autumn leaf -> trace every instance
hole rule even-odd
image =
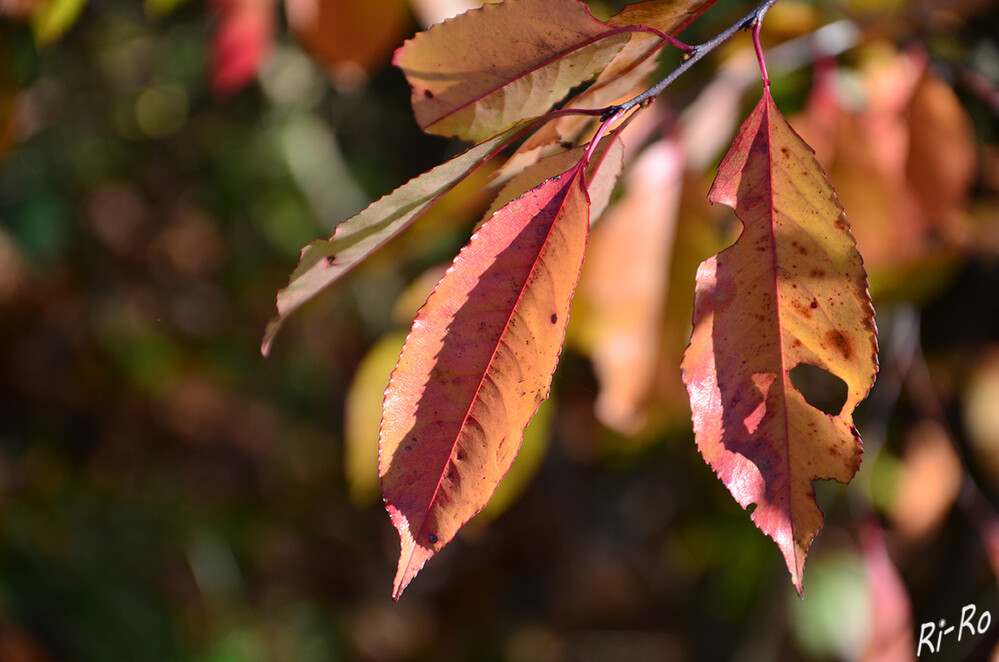
[[[815,86],[805,112],[794,121],[795,128],[816,150],[849,213],[859,245],[864,247],[865,263],[876,298],[924,299],[943,283],[946,272],[955,267],[953,254],[969,241],[968,202],[975,171],[975,141],[967,111],[962,108],[953,90],[927,68],[926,55],[915,50],[896,53],[886,44],[876,42],[867,47],[878,55],[861,58],[863,65],[855,72],[863,102],[858,105],[852,95],[844,99],[836,70],[817,70]]]
[[[624,147],[621,138],[623,126],[602,139],[590,158],[586,171],[587,191],[590,201],[590,216],[591,224],[599,218],[610,202],[611,194],[623,168]],[[487,219],[502,207],[525,192],[540,185],[545,181],[568,170],[583,157],[589,146],[585,145],[551,155],[526,168],[510,180],[502,187],[483,218]]]
[[[239,90],[253,79],[257,69],[272,46],[274,26],[273,0],[212,0],[211,4],[218,16],[218,25],[213,39],[211,68],[212,88],[217,95],[229,94]]]
[[[904,583],[889,554],[884,532],[880,524],[875,518],[861,524],[860,533],[863,559],[869,585],[871,606],[870,638],[860,658],[861,662],[889,662],[916,659],[916,654],[911,602]]]
[[[544,114],[573,87],[591,78],[604,68],[628,40],[631,29],[613,28],[591,16],[585,5],[577,0],[519,0],[486,5],[439,24],[407,41],[396,53],[394,63],[402,69],[412,87],[412,104],[418,124],[427,132],[479,142],[511,126],[522,119]]]
[[[745,227],[736,244],[701,264],[697,275],[692,339],[683,361],[684,380],[690,397],[695,433],[699,451],[744,508],[754,503],[753,523],[778,543],[799,595],[806,554],[823,521],[811,482],[819,478],[848,482],[860,466],[862,447],[852,421],[852,412],[872,387],[877,367],[876,329],[863,264],[839,201],[810,149],[780,116],[767,89],[758,105],[743,124],[723,162],[708,197],[733,207]],[[791,383],[788,372],[800,364],[811,364],[841,378],[849,392],[840,413],[831,416],[810,405]]]
[[[658,65],[657,56],[666,43],[658,33],[674,35],[718,0],[651,0],[627,6],[607,21],[608,25],[617,28],[641,27],[650,29],[631,33],[628,41],[600,73],[592,85],[565,104],[565,108],[582,109],[599,109],[630,99],[643,91]],[[570,115],[553,120],[530,137],[518,151],[521,155],[561,141],[576,142],[596,120],[592,116]]]
[[[46,2],[37,4],[37,8],[31,16],[31,22],[36,41],[41,45],[49,44],[59,39],[75,25],[87,3],[87,0],[50,0]]]
[[[555,176],[500,209],[475,234],[445,274],[417,316],[386,393],[380,439],[380,471],[385,505],[401,537],[401,552],[393,593],[396,600],[427,560],[451,540],[461,526],[485,506],[518,453],[525,427],[547,394],[563,340],[570,302],[581,268],[589,223],[582,161],[560,176]]]
[[[37,11],[41,5],[42,0],[2,0],[0,3],[0,17],[7,18],[13,20],[23,20],[28,18]]]
[[[8,64],[8,50],[5,45],[0,47],[0,163],[8,145],[13,141],[16,105],[18,94],[18,85],[13,72]]]
[[[654,385],[665,295],[680,197],[684,159],[678,139],[665,137],[642,152],[628,171],[624,197],[595,229],[588,252],[587,268],[581,280],[580,289],[594,313],[588,325],[579,331],[589,349],[600,388],[596,404],[597,416],[604,425],[624,434],[635,434],[644,424],[646,406]]]
[[[410,20],[403,0],[367,0],[360,2],[353,0],[285,0],[285,9],[289,26],[299,40],[318,61],[326,65],[334,81],[341,89],[355,87],[367,80],[367,74],[388,62],[389,56],[403,36]]]
[[[976,145],[974,129],[970,118],[954,90],[927,67],[906,109],[909,133],[909,149],[907,157],[906,172],[909,185],[934,229],[947,238],[963,238],[963,223],[968,207],[971,190],[975,180],[976,162]]]
[[[655,69],[655,58],[651,57],[664,47],[665,43],[657,34],[676,35],[718,0],[648,0],[628,5],[606,22],[615,27],[641,26],[652,29],[647,32],[637,32],[632,35],[628,43],[600,75],[591,87],[582,94],[573,107],[588,107],[594,102],[599,107],[612,101],[614,97],[627,93],[639,93],[644,87],[646,75]],[[638,65],[648,65],[647,69]]]
[[[349,386],[344,402],[344,476],[351,502],[359,506],[368,505],[374,501],[378,492],[378,459],[377,438],[381,417],[383,396],[392,370],[403,346],[405,335],[401,331],[388,334],[379,340],[362,359]]]
[[[905,435],[905,449],[902,461],[901,473],[889,513],[894,532],[902,539],[908,541],[927,541],[942,526],[958,497],[963,477],[963,470],[960,459],[954,449],[954,443],[945,427],[936,421],[924,420],[913,426]]]
[[[630,25],[642,25],[650,27],[667,34],[676,34],[688,25],[718,0],[646,0],[628,5],[608,20],[608,24],[617,26]]]
[[[289,284],[277,294],[278,316],[270,321],[265,331],[261,352],[266,355],[274,338],[286,319],[291,314],[407,227],[471,172],[523,132],[536,124],[528,122],[504,132],[408,182],[340,224],[330,239],[310,242],[304,248],[298,265],[291,275]]]

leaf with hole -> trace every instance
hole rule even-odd
[[[872,387],[877,368],[874,315],[862,260],[839,201],[811,150],[779,114],[768,90],[740,129],[721,165],[709,198],[733,207],[745,227],[736,244],[701,264],[697,274],[693,334],[683,362],[684,380],[690,397],[696,440],[701,453],[743,508],[755,503],[753,523],[778,543],[799,594],[806,554],[824,519],[810,482],[819,478],[848,482],[859,468],[862,446],[852,422],[852,412]],[[789,372],[800,364],[810,364],[833,374],[847,384],[847,399],[839,412],[831,416],[810,405],[791,383]]]

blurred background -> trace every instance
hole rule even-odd
[[[654,121],[626,148],[630,168],[594,231],[553,393],[530,427],[520,456],[491,506],[425,568],[397,605],[390,596],[399,542],[377,495],[377,433],[381,396],[411,318],[490,201],[486,173],[478,172],[425,218],[292,319],[265,360],[259,342],[301,247],[403,182],[463,150],[461,144],[421,134],[412,117],[406,80],[390,64],[392,51],[415,31],[480,3],[469,0],[0,0],[0,661],[242,661],[913,660],[923,622],[957,624],[965,604],[992,615],[980,634],[944,638],[933,660],[992,660],[999,630],[999,7],[995,0],[781,0],[763,28],[778,105],[817,152],[847,209],[870,275],[882,347],[880,379],[855,416],[867,453],[852,484],[815,486],[827,520],[808,557],[804,600],[798,600],[776,546],[759,532],[697,454],[678,365],[688,337],[695,266],[734,239],[738,222],[704,200],[718,159],[760,92],[750,38],[742,34],[700,64],[654,105]],[[680,37],[697,44],[731,24],[754,5],[741,0],[712,7]],[[835,387],[797,374],[809,399],[836,401]],[[593,15],[605,19],[625,3],[594,0]]]

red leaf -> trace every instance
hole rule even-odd
[[[487,221],[456,258],[416,318],[386,392],[380,442],[380,472],[386,507],[401,537],[401,554],[393,592],[396,600],[425,562],[452,539],[461,526],[484,507],[519,451],[524,429],[539,405],[546,398],[562,344],[571,299],[581,267],[588,229],[588,201],[581,162],[509,203]]]
[[[216,94],[224,95],[237,91],[253,79],[257,69],[272,45],[274,25],[273,0],[213,0],[213,5],[218,13],[218,25],[214,38],[212,52],[212,88]]]
[[[869,580],[872,618],[870,639],[861,658],[861,662],[890,662],[915,659],[916,654],[911,602],[903,581],[889,555],[884,532],[879,522],[874,518],[862,524],[860,531],[864,562]]]
[[[744,123],[720,166],[709,199],[731,205],[746,227],[735,245],[701,264],[697,276],[693,334],[683,364],[699,450],[743,508],[754,502],[753,523],[778,543],[799,593],[806,553],[823,522],[810,481],[820,478],[849,482],[860,465],[861,443],[852,424],[852,412],[872,386],[877,367],[874,317],[862,261],[839,201],[812,152],[778,112],[768,91]],[[801,364],[812,364],[844,380],[849,394],[839,414],[829,415],[810,405],[790,382],[789,371]]]

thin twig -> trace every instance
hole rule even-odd
[[[602,111],[601,115],[604,121],[621,110],[626,111],[659,95],[677,79],[707,54],[742,30],[756,27],[771,8],[776,4],[779,0],[765,0],[738,21],[712,39],[699,45],[693,46],[682,63],[662,80],[635,97],[621,104],[609,107]]]

